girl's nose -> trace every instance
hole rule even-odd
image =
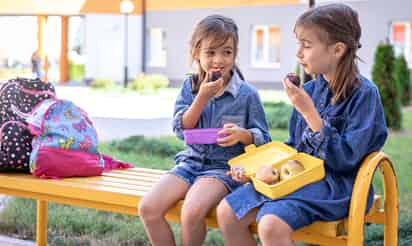
[[[303,53],[301,48],[298,48],[297,50],[296,57],[300,59],[304,58],[303,57]]]
[[[220,64],[222,63],[224,59],[222,55],[217,54],[215,55],[213,60],[214,64]]]

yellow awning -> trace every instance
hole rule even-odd
[[[88,13],[115,14],[120,14],[120,0],[0,0],[0,14],[3,15],[78,15]],[[132,14],[141,14],[141,0],[133,0],[135,7]]]
[[[120,14],[120,4],[121,0],[0,0],[0,15],[79,15],[88,13],[107,14]],[[303,0],[146,0],[146,10],[149,11],[183,9],[210,8],[245,6],[265,5],[276,4],[292,4],[301,3]],[[142,0],[133,0],[135,8],[132,14],[142,14]]]

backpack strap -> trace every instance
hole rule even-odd
[[[55,98],[56,97],[54,93],[49,91],[41,91],[29,89],[27,89],[22,86],[18,83],[17,82],[13,82],[5,85],[0,91],[0,95],[2,94],[4,90],[5,90],[9,87],[13,85],[17,86],[22,91],[25,93],[36,96],[41,95],[47,95],[51,97],[51,98]]]
[[[53,105],[55,105],[57,103],[62,101],[62,100],[54,98],[51,100],[53,100],[44,112],[40,126],[40,132],[43,132],[44,130],[44,126],[47,114],[49,113]],[[45,102],[44,100],[43,102]]]
[[[109,156],[104,154],[102,154],[102,157],[104,161],[104,171],[109,171],[113,169],[122,169],[129,168],[133,167],[133,165],[129,163],[123,162],[116,160]]]

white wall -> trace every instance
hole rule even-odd
[[[118,15],[85,15],[86,34],[85,55],[86,59],[85,66],[85,78],[97,78],[112,79],[118,81],[123,81],[124,61],[124,16]],[[131,78],[136,76],[140,72],[141,64],[140,52],[141,48],[141,16],[128,16],[128,77]]]
[[[306,4],[274,5],[250,7],[166,11],[148,12],[147,17],[147,29],[155,27],[161,28],[166,31],[167,66],[163,68],[152,68],[148,67],[147,72],[162,73],[174,80],[182,80],[190,69],[189,64],[189,39],[195,24],[204,17],[211,14],[218,13],[234,18],[238,25],[240,38],[238,63],[248,81],[255,82],[279,82],[287,72],[294,70],[297,63],[295,55],[296,49],[296,43],[293,31],[294,24],[298,16],[307,8]],[[123,81],[123,16],[86,15],[86,78],[108,78]],[[365,61],[359,64],[361,71],[366,77],[370,77],[376,46],[388,36],[391,21],[405,20],[412,21],[412,0],[363,0],[353,1],[346,2],[358,11],[362,28],[361,48],[358,55]],[[251,66],[251,26],[261,24],[278,25],[281,29],[280,68],[260,69]],[[129,77],[139,73],[141,66],[141,16],[134,16],[129,18]]]

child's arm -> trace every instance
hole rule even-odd
[[[288,80],[284,80],[283,83],[286,92],[296,110],[301,114],[312,131],[316,132],[320,131],[323,127],[323,121],[313,102],[312,98],[301,88],[294,85]]]
[[[349,173],[355,169],[365,155],[373,151],[379,150],[384,144],[387,137],[387,130],[384,117],[383,110],[378,91],[375,87],[369,87],[357,92],[356,98],[353,98],[353,103],[349,106],[348,114],[337,118],[328,116],[322,119],[319,114],[313,111],[317,111],[311,99],[304,90],[296,87],[292,88],[294,92],[288,92],[287,84],[285,87],[288,94],[297,111],[302,115],[309,127],[305,129],[299,141],[307,145],[313,150],[312,154],[324,160],[326,165],[336,171]]]
[[[245,145],[249,145],[249,144],[253,143],[253,137],[251,132],[232,123],[228,123],[224,125],[224,129],[218,132],[218,135],[227,135],[226,137],[218,138],[216,142],[220,145],[218,146],[226,147],[234,145],[240,142],[241,143]]]
[[[191,78],[189,78],[184,81],[181,89],[179,95],[178,95],[175,103],[174,110],[172,125],[173,125],[173,130],[177,137],[183,140],[184,139],[183,132],[183,128],[184,130],[182,123],[183,114],[188,110],[194,99],[193,99],[191,83]]]
[[[354,100],[348,111],[348,115],[335,117],[331,116],[327,116],[323,119],[324,127],[318,132],[314,132],[309,129],[305,130],[302,136],[302,141],[306,142],[311,145],[314,150],[314,154],[325,160],[325,164],[336,171],[349,173],[356,169],[365,155],[382,148],[387,138],[387,130],[382,106],[378,92],[376,88],[368,88],[368,90],[360,91]]]
[[[196,97],[194,99],[192,92],[192,78],[187,78],[184,82],[175,103],[173,119],[173,130],[178,138],[183,139],[183,130],[186,129],[194,128],[199,120],[201,114],[203,109],[210,97],[210,94],[217,90],[219,83],[223,83],[219,80],[214,82],[207,83],[206,90],[202,84]]]
[[[246,127],[249,132],[251,133],[252,137],[252,143],[258,146],[262,145],[271,141],[271,137],[269,131],[263,104],[261,100],[257,91],[249,98],[248,107],[249,105],[248,111]]]
[[[208,80],[208,76],[206,76],[205,81],[202,82],[200,86],[199,91],[195,98],[193,102],[188,109],[183,115],[182,122],[183,129],[190,129],[195,127],[205,106],[208,102],[210,98],[214,96],[223,86],[223,79],[221,78],[215,81],[211,82],[204,82]]]
[[[225,124],[224,129],[219,132],[219,134],[225,134],[229,136],[222,138],[217,139],[218,144],[223,147],[231,146],[239,142],[245,145],[254,144],[258,146],[266,143],[271,141],[270,135],[268,130],[268,126],[265,115],[262,103],[257,92],[256,92],[247,97],[248,103],[246,125],[244,129],[234,124]]]

